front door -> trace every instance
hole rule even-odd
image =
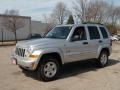
[[[65,54],[66,58],[64,59],[68,60],[65,62],[72,62],[86,59],[87,55],[86,57],[86,53],[88,48],[88,40],[87,39],[85,27],[81,26],[79,27],[78,27],[75,29],[73,34],[71,38],[71,41],[66,44],[66,56]]]

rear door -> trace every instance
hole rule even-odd
[[[97,26],[87,26],[88,31],[89,35],[89,43],[88,41],[89,45],[89,53],[88,57],[91,58],[97,58],[98,49],[103,42],[101,39],[100,31],[99,31]]]

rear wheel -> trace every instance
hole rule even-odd
[[[43,61],[41,61],[37,71],[38,78],[41,80],[45,81],[49,81],[53,80],[57,78],[59,73],[59,69],[60,67],[58,62],[56,61],[58,60],[53,57],[46,57],[41,60]]]
[[[107,65],[108,61],[108,52],[106,51],[102,51],[97,61],[97,65],[100,67],[105,67]]]

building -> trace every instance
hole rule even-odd
[[[8,18],[9,19],[14,18],[18,19],[16,21],[19,19],[23,21],[24,25],[23,27],[18,29],[17,32],[17,39],[19,40],[23,40],[27,38],[29,34],[33,33],[37,33],[42,34],[44,33],[44,29],[46,26],[47,25],[39,21],[31,21],[31,17],[23,16],[18,16],[4,15],[0,15],[0,41],[2,41],[2,37],[4,41],[6,41],[15,40],[15,36],[14,33],[9,30],[7,29],[9,28],[7,28],[3,25],[4,19]]]

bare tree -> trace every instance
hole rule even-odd
[[[19,15],[19,11],[13,10],[7,10],[6,9],[5,14],[9,16],[6,17],[3,17],[2,21],[2,25],[6,28],[6,30],[13,32],[14,36],[15,34],[15,40],[17,44],[17,30],[21,29],[20,28],[24,27],[24,22],[22,18],[18,17]]]
[[[88,5],[88,0],[76,0],[76,2],[74,2],[74,4],[73,9],[74,9],[76,14],[79,15],[80,18],[82,22],[86,22],[86,17],[87,13],[86,15],[87,12],[86,12]]]
[[[103,0],[75,0],[77,1],[73,3],[75,3],[73,9],[74,9],[76,14],[79,15],[82,22],[102,22],[104,17],[106,17],[107,10],[108,6],[109,6],[107,2]]]
[[[67,8],[65,4],[62,2],[60,2],[58,3],[57,4],[53,10],[53,12],[52,13],[47,15],[45,13],[43,16],[45,23],[47,24],[45,30],[44,29],[46,35],[54,26],[59,24],[63,24],[64,22],[67,18],[68,16],[69,18],[70,12]]]
[[[109,3],[105,0],[76,0],[74,3],[74,4],[73,8],[75,12],[80,18],[82,22],[93,22],[106,24],[108,26],[112,29],[114,29],[114,31],[112,30],[110,30],[114,32],[112,33],[116,32],[117,28],[118,25],[117,25],[120,21],[120,7],[116,6],[113,5],[113,3]]]
[[[1,28],[1,36],[2,46],[4,41],[3,36],[3,28]]]
[[[45,35],[55,26],[59,24],[63,24],[66,19],[67,21],[67,16],[68,18],[71,13],[67,8],[65,4],[62,2],[60,2],[56,4],[55,8],[54,8],[52,13],[46,15],[45,13],[43,16],[44,22],[46,23],[46,27],[44,31],[45,31]]]
[[[111,26],[111,28],[109,29],[113,30],[113,28],[115,32],[116,30],[115,34],[117,34],[119,27],[118,29],[119,24],[118,26],[120,19],[120,7],[114,7],[111,9],[110,16],[109,23]]]
[[[95,0],[93,3],[91,0],[90,6],[92,7],[88,7],[88,13],[90,13],[91,14],[91,18],[92,20],[91,21],[100,23],[104,23],[106,18],[108,18],[109,14],[108,16],[109,11],[108,13],[109,4],[105,1],[103,0]],[[89,12],[89,10],[90,10],[90,11]],[[90,14],[88,14],[88,15],[89,15]]]
[[[74,8],[75,11],[77,15],[79,15],[81,19],[81,21],[86,22],[106,22],[110,19],[111,13],[115,11],[115,7],[114,9],[113,4],[108,3],[106,0],[75,0],[77,1],[73,3],[75,3],[73,8]]]
[[[44,32],[45,32],[44,35],[46,35],[56,24],[57,23],[55,18],[54,18],[52,14],[47,14],[49,15],[44,14],[43,17],[44,21],[46,25]]]
[[[63,24],[65,19],[67,18],[65,17],[68,17],[70,13],[70,12],[67,8],[65,4],[63,2],[59,2],[59,4],[58,2],[54,9],[52,14],[56,20],[57,20],[59,24]]]

